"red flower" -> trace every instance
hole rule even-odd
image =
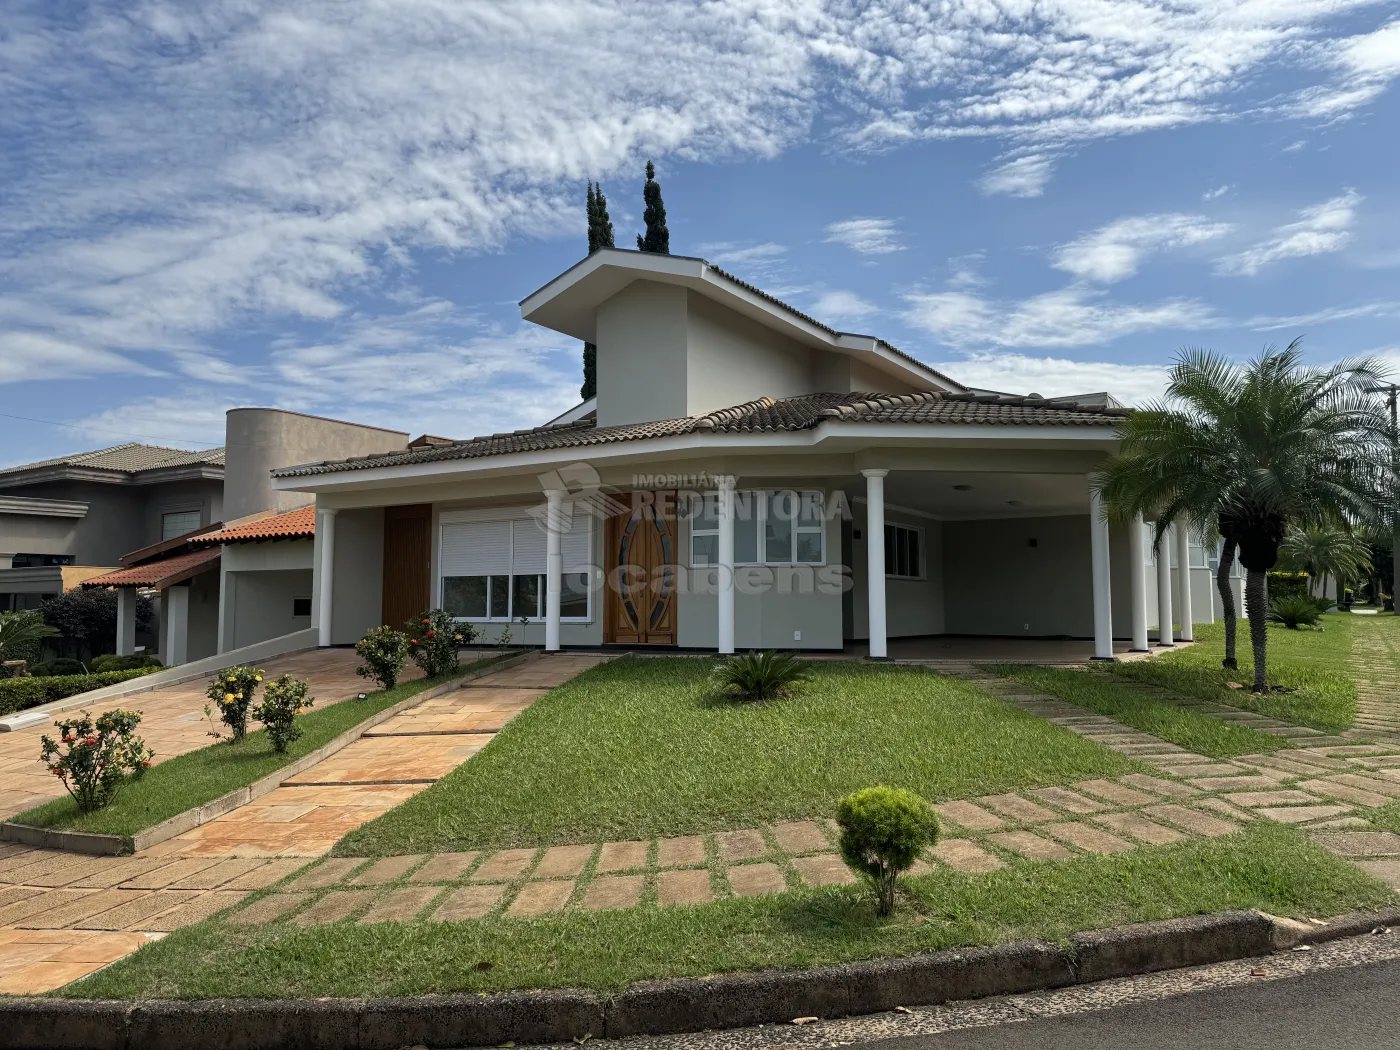
[[[411,639],[411,644],[416,645],[420,644],[419,643],[417,639]]]
[[[427,632],[427,638],[431,638],[435,637],[435,632],[430,630],[431,631]]]
[[[422,623],[426,625],[430,623],[429,619],[426,618],[422,620]]]

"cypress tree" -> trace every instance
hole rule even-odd
[[[599,248],[614,248],[613,227],[608,214],[606,198],[599,184],[596,188],[590,179],[588,184],[586,207],[588,226],[588,250],[590,255]],[[596,345],[585,341],[583,353],[583,382],[580,389],[581,400],[587,400],[596,396]]]
[[[646,226],[645,235],[637,235],[637,250],[662,254],[669,254],[669,233],[666,223],[666,214],[659,184],[655,180],[654,164],[649,160],[646,166],[646,180],[644,186],[644,219]]]

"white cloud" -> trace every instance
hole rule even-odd
[[[893,221],[885,218],[854,218],[832,223],[826,227],[826,241],[839,243],[861,254],[885,254],[903,250],[903,246],[899,243]]]
[[[0,333],[0,345],[4,346],[0,358],[0,384],[37,380],[71,379],[76,376],[125,374],[157,374],[154,370],[126,356],[102,348],[82,345],[39,332],[17,330]]]
[[[824,293],[813,305],[810,312],[819,320],[825,321],[836,320],[858,320],[880,312],[879,308],[853,292],[842,290],[831,290]]]
[[[189,387],[179,393],[141,398],[91,414],[76,421],[74,425],[80,433],[100,444],[112,444],[121,441],[136,441],[178,448],[203,448],[223,445],[226,410],[243,404],[237,399],[198,387]]]
[[[1389,23],[1372,32],[1329,43],[1326,47],[1332,63],[1338,70],[1337,81],[1331,84],[1309,88],[1299,93],[1295,109],[1301,116],[1327,118],[1342,116],[1378,97],[1400,73],[1400,19]]]
[[[1051,158],[1045,155],[1037,154],[1017,158],[983,175],[977,184],[984,195],[995,195],[1000,194],[1025,198],[1041,196],[1052,172],[1053,163]]]
[[[908,295],[904,321],[925,331],[946,345],[960,348],[1025,347],[1062,348],[1101,345],[1130,334],[1165,329],[1194,329],[1216,327],[1220,321],[1209,307],[1195,300],[1173,299],[1149,305],[1123,304],[1103,301],[1101,296],[1079,285],[1018,301],[994,301],[961,291]]]
[[[1202,216],[1176,213],[1166,213],[1127,217],[1110,223],[1065,245],[1059,252],[1053,265],[1080,278],[1102,282],[1115,282],[1134,276],[1144,256],[1153,252],[1190,246],[1223,236],[1233,228],[1227,223],[1213,222]]]
[[[1232,275],[1254,275],[1267,266],[1278,261],[1340,251],[1350,243],[1357,209],[1364,198],[1353,189],[1343,194],[1299,211],[1299,221],[1277,227],[1271,237],[1242,252],[1221,258],[1217,266],[1217,272]]]
[[[1217,199],[1223,196],[1233,188],[1231,185],[1227,184],[1207,191],[1202,194],[1202,201],[1209,201]]]
[[[1296,328],[1358,318],[1400,316],[1400,301],[1379,301],[1347,307],[1334,307],[1303,314],[1284,316],[1255,316],[1244,323],[1255,331],[1266,331]]]
[[[968,385],[1014,393],[1038,393],[1046,397],[1060,397],[1106,391],[1125,403],[1140,404],[1161,396],[1167,385],[1167,367],[1155,365],[1134,365],[1097,361],[1078,361],[1049,357],[1035,357],[1013,353],[980,353],[958,360],[934,363],[933,367]]]
[[[720,266],[729,267],[758,264],[764,264],[783,257],[787,251],[786,246],[770,242],[749,246],[743,246],[729,242],[701,244],[698,250],[707,260]]]

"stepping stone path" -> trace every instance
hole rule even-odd
[[[1356,682],[1357,694],[1357,716],[1351,733],[1397,742],[1400,738],[1400,648],[1393,640],[1388,625],[1361,618],[1352,626],[1351,670]]]

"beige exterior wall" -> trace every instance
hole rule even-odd
[[[382,508],[341,511],[337,514],[335,528],[335,580],[332,615],[332,645],[344,645],[356,643],[371,627],[380,625],[382,617],[383,527],[384,516]]]
[[[682,287],[638,280],[597,307],[597,370],[598,392],[597,416],[600,427],[686,416],[687,291]]]
[[[763,395],[778,399],[815,392],[814,351],[720,305],[692,291],[687,299],[687,392],[686,415],[695,416],[741,404]]]
[[[221,564],[222,576],[219,639],[221,652],[311,627],[310,616],[296,617],[292,615],[294,597],[312,597],[314,543],[310,539],[227,545],[222,548]]]
[[[943,523],[925,516],[911,514],[887,506],[885,516],[888,522],[920,529],[923,535],[924,562],[922,580],[886,577],[887,637],[914,637],[946,633],[943,558]],[[868,559],[866,540],[866,506],[864,502],[852,503],[853,518],[848,530],[850,563],[853,582],[847,627],[851,640],[864,640],[869,638]]]

